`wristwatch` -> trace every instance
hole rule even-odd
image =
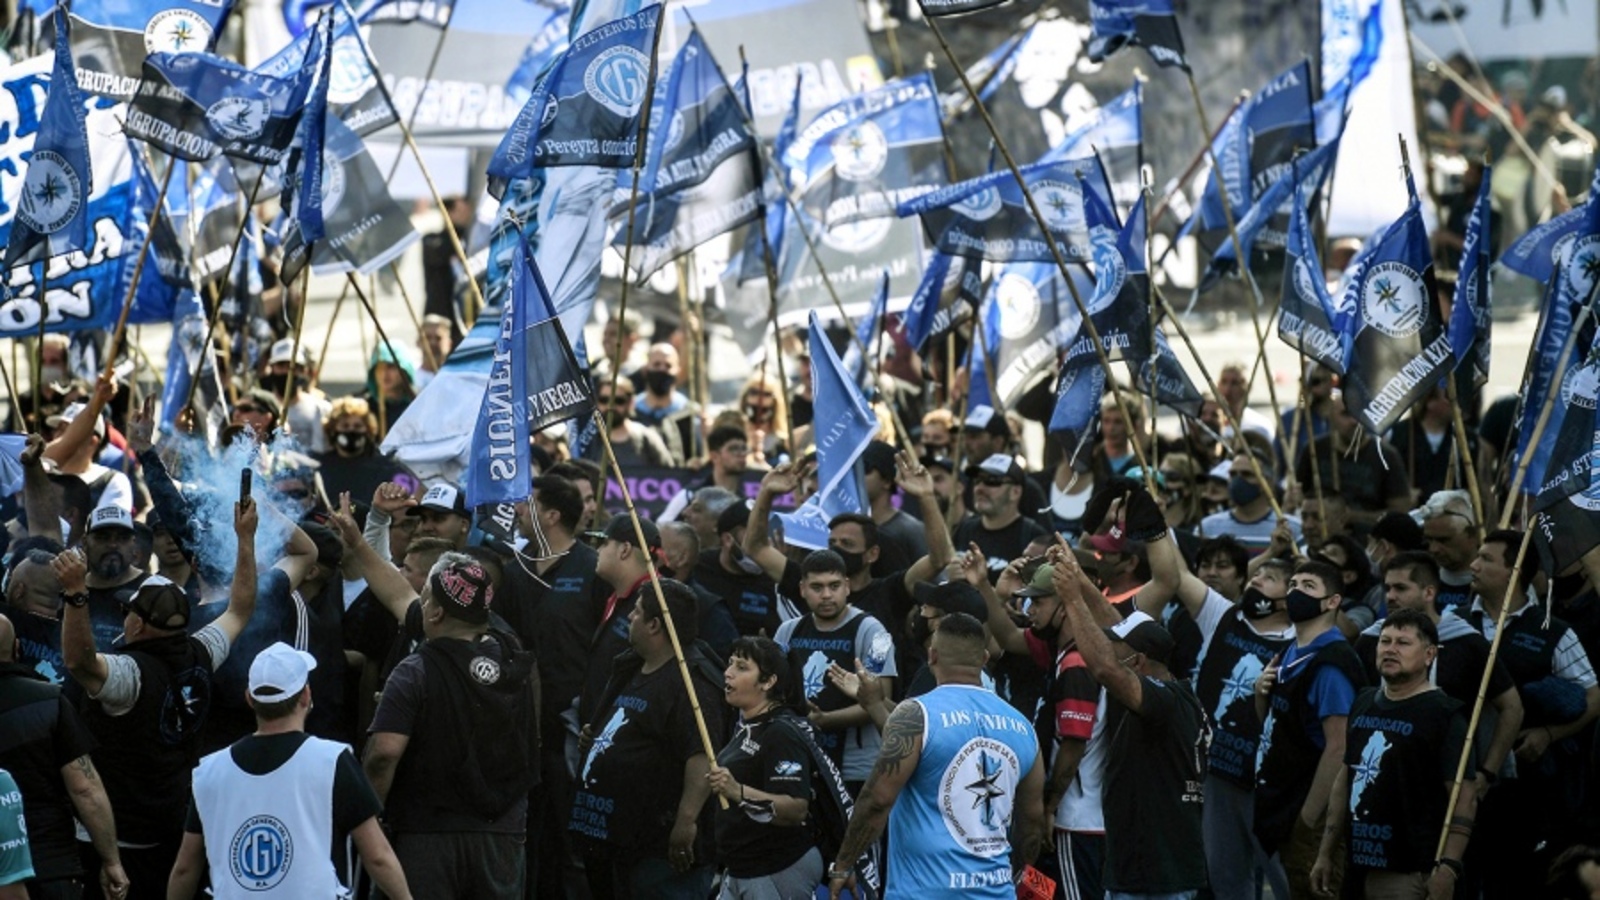
[[[829,865],[826,875],[828,880],[846,880],[851,876],[852,868],[847,868],[841,870],[836,867],[837,863]]]
[[[88,604],[89,596],[87,592],[70,592],[62,591],[60,595],[67,604],[80,609]]]

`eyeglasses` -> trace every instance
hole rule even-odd
[[[597,401],[600,405],[621,407],[631,405],[633,400],[631,395],[616,395],[605,397],[598,397]]]
[[[1001,487],[1006,486],[1012,483],[1009,479],[1003,477],[991,476],[979,476],[976,480],[976,484],[982,485],[988,487]]]
[[[261,408],[251,404],[240,404],[233,407],[236,412],[247,414],[260,414],[266,412]]]

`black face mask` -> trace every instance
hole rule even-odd
[[[1286,599],[1287,611],[1291,621],[1298,623],[1315,619],[1323,613],[1322,604],[1326,597],[1316,597],[1298,589],[1294,589],[1289,592]]]
[[[288,382],[287,374],[270,373],[260,376],[259,381],[262,388],[277,396],[283,396]],[[295,381],[297,390],[303,390],[307,389],[309,382],[307,378],[297,374]]]
[[[1030,627],[1031,633],[1048,645],[1055,646],[1061,630],[1061,625],[1058,621],[1054,623],[1042,626]]]
[[[864,552],[849,552],[836,548],[832,548],[843,560],[846,567],[846,574],[852,577],[864,570],[867,566]]]
[[[367,447],[368,437],[365,433],[349,432],[337,432],[332,435],[336,447],[341,454],[349,456],[358,456],[364,453]]]
[[[614,429],[622,426],[630,417],[627,410],[621,410],[614,408],[608,408],[605,412],[605,418],[608,426]]]
[[[658,370],[649,370],[644,373],[644,382],[648,391],[659,396],[669,394],[673,389],[676,383],[676,376],[669,372]]]
[[[1271,616],[1275,610],[1275,601],[1271,598],[1266,597],[1260,590],[1252,586],[1245,589],[1241,599],[1241,609],[1246,617],[1251,620],[1259,620]]]

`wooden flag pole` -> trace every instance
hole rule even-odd
[[[8,394],[11,417],[18,432],[23,434],[28,431],[22,414],[19,395],[11,376],[9,368],[5,366],[3,358],[0,358],[0,377],[3,377]]]
[[[169,164],[151,212],[147,232],[136,260],[132,279],[125,298],[110,342],[102,377],[110,379],[114,371],[117,347],[121,344],[136,295],[139,282],[155,236],[156,225],[163,213],[165,196],[173,174],[177,168],[177,159],[169,157]],[[41,331],[46,310],[44,284],[41,279],[39,299],[40,303]]]
[[[1216,384],[1205,363],[1187,331],[1162,292],[1152,284],[1152,289],[1159,300],[1161,306],[1197,365],[1208,388],[1213,394],[1220,397]],[[1262,486],[1276,518],[1281,519],[1285,518],[1285,513],[1276,496],[1275,482],[1267,476],[1255,454],[1241,439],[1239,452],[1246,456],[1253,472]],[[1242,429],[1236,425],[1236,434],[1242,434]]]
[[[252,216],[258,193],[265,178],[264,169],[256,179],[244,208],[239,227],[236,232],[216,295],[205,336],[201,344],[201,356],[195,371],[192,375],[184,405],[186,409],[192,405],[198,381],[198,375],[203,366],[204,352],[209,348],[220,319],[223,302],[233,271],[239,247]],[[301,299],[302,313],[305,300],[303,295]],[[283,285],[287,296],[288,285]],[[309,268],[309,250],[307,264]]]
[[[1259,286],[1250,269],[1248,256],[1238,234],[1233,210],[1226,186],[1222,185],[1218,193],[1229,235],[1233,242],[1239,268],[1250,288],[1251,313],[1261,364],[1266,371],[1266,380],[1275,422],[1282,423],[1282,414],[1270,365],[1267,359],[1266,339],[1260,311],[1265,305]],[[1211,133],[1210,127],[1192,70],[1186,68],[1188,84],[1202,133]],[[1222,170],[1209,141],[1204,150],[1220,180]],[[1234,422],[1235,429],[1242,441],[1243,425],[1239,422]],[[1247,386],[1247,403],[1249,387],[1253,385],[1255,370],[1253,366]],[[1232,410],[1226,410],[1231,418]]]
[[[631,255],[633,249],[641,170],[647,153],[649,129],[655,87],[659,71],[658,59],[664,12],[657,16],[650,55],[645,88],[636,133],[636,147],[631,170],[632,180],[627,213],[620,294],[617,315],[619,340],[631,284],[634,276],[631,270]],[[624,360],[618,358],[612,368],[611,389],[614,395]]]
[[[311,380],[312,387],[316,386],[322,374],[336,323],[349,292],[348,282],[342,290],[334,306],[317,361],[316,369]]]
[[[308,248],[307,261],[301,272],[301,288],[294,326],[294,335],[288,371],[281,403],[283,412],[284,421],[280,423],[280,428],[287,423],[291,401],[297,394],[294,384],[296,371],[299,366],[299,355],[303,332],[305,312],[309,302],[309,279],[311,271],[310,248]]]
[[[645,561],[648,577],[661,611],[676,662],[684,684],[703,749],[710,760],[716,760],[717,749],[712,743],[694,684],[669,605],[666,600],[654,560],[647,548],[648,544],[624,474],[620,466],[609,437],[609,428],[601,411],[597,409],[593,414],[596,429],[603,443],[608,461],[616,475],[637,542],[637,548]],[[718,795],[719,803],[723,809],[729,808],[727,799]]]
[[[397,265],[391,264],[396,284],[400,292],[404,306],[417,332],[421,351],[427,364],[432,367],[433,371],[437,372],[443,361],[435,357],[431,344],[427,341],[423,332],[423,324],[412,301],[403,279],[400,275]]]
[[[1485,521],[1486,508],[1480,489],[1474,458],[1468,443],[1463,413],[1459,403],[1453,370],[1446,377],[1446,391],[1448,400],[1451,405],[1454,435],[1469,492],[1478,522]]]
[[[1106,373],[1115,403],[1131,428],[1134,419],[1129,412],[1122,390],[1118,389],[1116,375],[1087,307],[1078,291],[1067,264],[1035,199],[1006,143],[953,52],[935,18],[928,16],[924,8],[924,18],[946,57],[956,70],[961,83],[977,110],[1019,187],[1032,216],[1045,237],[1053,258],[1080,314],[1083,328],[1093,343],[1097,359]],[[1139,441],[1135,439],[1132,443],[1136,458],[1141,468],[1150,469],[1150,464]],[[917,0],[920,9],[923,0]]]
[[[1151,229],[1158,225],[1170,206],[1173,199],[1195,175],[1200,166],[1205,160],[1209,149],[1234,113],[1249,96],[1249,91],[1241,91],[1215,130],[1209,132],[1204,145],[1194,156],[1169,193],[1164,195],[1151,216]],[[1177,244],[1175,240],[1168,248],[1167,253]]]

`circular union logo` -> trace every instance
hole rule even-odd
[[[996,301],[1001,312],[1000,329],[1002,337],[1012,340],[1020,339],[1031,333],[1039,321],[1041,309],[1041,300],[1037,288],[1029,279],[1013,273],[1003,275],[996,289]]]
[[[164,52],[179,53],[203,51],[210,43],[213,29],[203,16],[190,10],[173,8],[160,11],[148,21],[144,33],[144,43],[148,53]]]
[[[1007,831],[1011,818],[1015,785],[1018,780],[1019,760],[1008,746],[991,738],[979,737],[970,741],[958,751],[941,776],[939,799],[941,817],[951,837],[967,851],[981,857],[992,858],[1008,851]]]
[[[1031,188],[1043,218],[1052,232],[1087,231],[1087,225],[1084,216],[1081,188],[1077,185],[1059,181],[1043,181]]]
[[[1377,264],[1369,272],[1364,284],[1361,299],[1362,314],[1366,323],[1390,337],[1403,338],[1416,334],[1421,328],[1425,318],[1425,286],[1423,280],[1415,270],[1401,263],[1392,261]]]
[[[332,103],[347,104],[362,98],[376,83],[376,78],[356,38],[352,35],[347,35],[335,41],[330,69],[328,96]]]
[[[597,102],[619,116],[628,117],[637,114],[644,100],[648,79],[649,59],[641,52],[631,47],[617,46],[600,53],[587,67],[584,74],[584,90]]]
[[[234,96],[224,98],[213,104],[205,113],[206,120],[216,132],[232,140],[250,140],[261,136],[270,113],[270,104],[263,98]]]
[[[265,891],[277,886],[286,876],[292,864],[294,850],[291,834],[282,821],[270,815],[258,815],[247,820],[234,835],[229,854],[231,874],[239,885],[248,891]]]
[[[58,153],[48,150],[36,150],[29,161],[16,218],[40,234],[53,234],[67,225],[78,212],[82,201],[82,186],[77,174]]]
[[[862,252],[875,248],[888,237],[895,219],[886,217],[867,219],[836,225],[823,233],[822,237],[824,245],[840,251]]]
[[[830,145],[838,175],[848,181],[859,182],[875,177],[884,169],[888,154],[888,142],[883,132],[876,123],[866,120],[845,129],[833,138]]]
[[[952,209],[968,219],[981,222],[989,220],[1001,211],[1003,202],[998,190],[992,187],[988,187],[963,199],[952,205]]]
[[[490,685],[498,682],[501,672],[501,667],[496,661],[484,656],[476,656],[469,662],[469,672],[474,679],[480,683]]]

